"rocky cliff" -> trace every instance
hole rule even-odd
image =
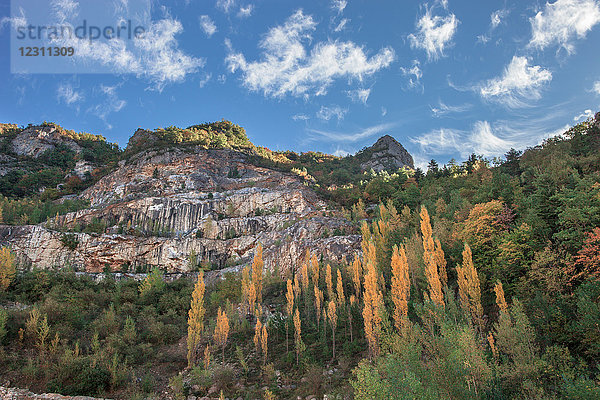
[[[115,271],[147,269],[156,265],[168,272],[187,271],[201,265],[208,268],[234,270],[250,262],[259,243],[264,246],[265,268],[285,270],[296,267],[298,260],[307,247],[326,259],[337,260],[358,250],[360,238],[352,225],[335,210],[329,208],[298,176],[254,165],[245,153],[227,149],[206,149],[198,146],[174,147],[143,151],[120,162],[117,168],[78,196],[91,202],[89,208],[57,217],[41,225],[14,226],[0,225],[0,243],[11,247],[22,264],[42,268],[58,268],[66,266],[91,272],[100,271],[107,267]]]

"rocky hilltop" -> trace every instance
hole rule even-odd
[[[361,170],[368,170],[372,169],[376,172],[387,170],[395,171],[400,168],[407,167],[414,169],[414,163],[413,158],[407,150],[395,139],[391,135],[386,135],[378,139],[376,143],[360,152],[356,157],[362,157],[361,164]]]

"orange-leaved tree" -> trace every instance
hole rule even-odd
[[[391,290],[392,300],[395,305],[393,315],[395,326],[398,331],[402,331],[402,328],[405,324],[408,311],[408,301],[410,294],[409,268],[406,253],[403,245],[399,248],[394,244],[391,262],[392,276],[392,283]]]
[[[481,295],[480,284],[478,274],[473,262],[471,249],[466,243],[462,254],[463,258],[462,266],[457,266],[457,270],[459,289],[459,294],[461,305],[465,311],[471,315],[473,321],[479,328],[481,333],[483,330],[483,310],[481,302]]]
[[[224,365],[224,351],[227,341],[229,333],[229,320],[224,310],[223,312],[219,306],[217,314],[217,323],[215,327],[214,335],[214,339],[217,345],[221,346],[222,352],[222,362]]]
[[[428,284],[429,296],[433,303],[439,306],[444,306],[443,294],[436,261],[434,241],[432,235],[432,229],[429,215],[426,208],[422,206],[420,214],[421,220],[421,228],[424,252],[423,257],[425,265],[425,273]]]
[[[196,363],[198,348],[204,328],[204,317],[205,313],[204,302],[205,287],[203,270],[200,270],[198,276],[192,295],[191,306],[188,315],[188,328],[187,347],[188,351],[187,355],[188,363],[188,368],[193,367]]]

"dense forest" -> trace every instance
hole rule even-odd
[[[301,154],[254,149],[255,162],[298,174],[354,222],[362,235],[362,253],[336,262],[308,252],[293,271],[279,271],[276,265],[264,269],[260,245],[253,262],[238,275],[229,274],[219,281],[205,280],[202,270],[197,278],[166,282],[157,268],[141,282],[130,280],[117,281],[109,274],[100,282],[74,276],[67,266],[60,272],[35,270],[17,275],[10,249],[0,251],[0,301],[9,306],[0,311],[0,375],[12,384],[40,391],[143,399],[166,391],[171,398],[182,399],[189,395],[234,398],[292,398],[308,396],[371,399],[600,399],[600,121],[590,120],[523,152],[511,150],[504,158],[490,161],[474,154],[461,164],[453,161],[441,167],[433,159],[426,171],[362,172],[357,168],[361,155],[341,158],[314,153]],[[195,127],[191,134],[218,135],[204,127]],[[179,141],[167,128],[160,140]],[[231,135],[244,146],[239,130]],[[3,205],[24,200],[3,198]]]

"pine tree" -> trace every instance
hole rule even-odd
[[[161,290],[165,287],[165,283],[163,279],[163,275],[158,267],[154,267],[150,273],[146,277],[139,285],[140,295],[143,296],[149,293],[154,290]]]
[[[349,325],[350,335],[351,342],[353,342],[353,331],[352,318],[352,314],[353,308],[356,303],[356,298],[354,294],[351,294],[349,300],[349,307],[347,308],[348,314]]]
[[[253,260],[252,267],[252,284],[254,285],[256,294],[256,300],[259,305],[262,304],[262,289],[263,285],[262,281],[263,277],[263,269],[264,265],[263,258],[263,249],[261,244],[258,244],[256,252]]]
[[[16,274],[16,269],[15,258],[11,251],[8,247],[0,247],[0,290],[6,290],[14,278]]]
[[[396,329],[401,332],[406,321],[408,310],[408,300],[410,296],[410,283],[408,271],[409,271],[408,263],[406,253],[403,245],[400,247],[400,251],[394,244],[391,262],[392,276],[392,283],[391,290],[392,300],[395,306],[393,314]]]
[[[304,350],[304,345],[301,338],[301,322],[299,312],[296,308],[293,319],[295,330],[295,339],[296,357],[297,365],[299,362],[299,357],[300,353]]]
[[[421,229],[423,240],[423,246],[424,250],[423,259],[425,263],[425,274],[428,282],[429,296],[435,305],[444,307],[444,303],[441,283],[438,272],[438,267],[436,263],[434,241],[432,237],[432,230],[430,222],[430,218],[426,208],[423,206],[420,213],[421,221]]]
[[[286,314],[288,318],[285,325],[286,327],[286,353],[289,352],[288,332],[289,324],[289,319],[293,318],[294,300],[294,295],[291,281],[288,278],[287,283],[287,287],[286,298],[287,302],[286,309]]]
[[[229,321],[227,316],[225,312],[219,307],[217,315],[217,321],[214,333],[214,339],[217,345],[221,346],[222,352],[222,362],[224,365],[224,352],[225,346],[227,342],[229,331]]]
[[[188,363],[188,368],[195,366],[198,349],[198,346],[200,342],[204,327],[204,317],[205,313],[204,302],[205,287],[203,270],[200,270],[198,276],[192,295],[191,306],[188,312],[188,330],[187,345],[188,351],[187,355]]]
[[[326,282],[326,286],[328,295],[328,299],[331,300],[334,298],[333,288],[332,279],[332,273],[330,264],[327,264],[326,269],[326,276],[325,278]]]
[[[329,303],[328,308],[327,315],[332,328],[332,332],[333,352],[333,357],[335,360],[335,335],[337,324],[337,314],[336,305],[335,301],[331,300]]]

